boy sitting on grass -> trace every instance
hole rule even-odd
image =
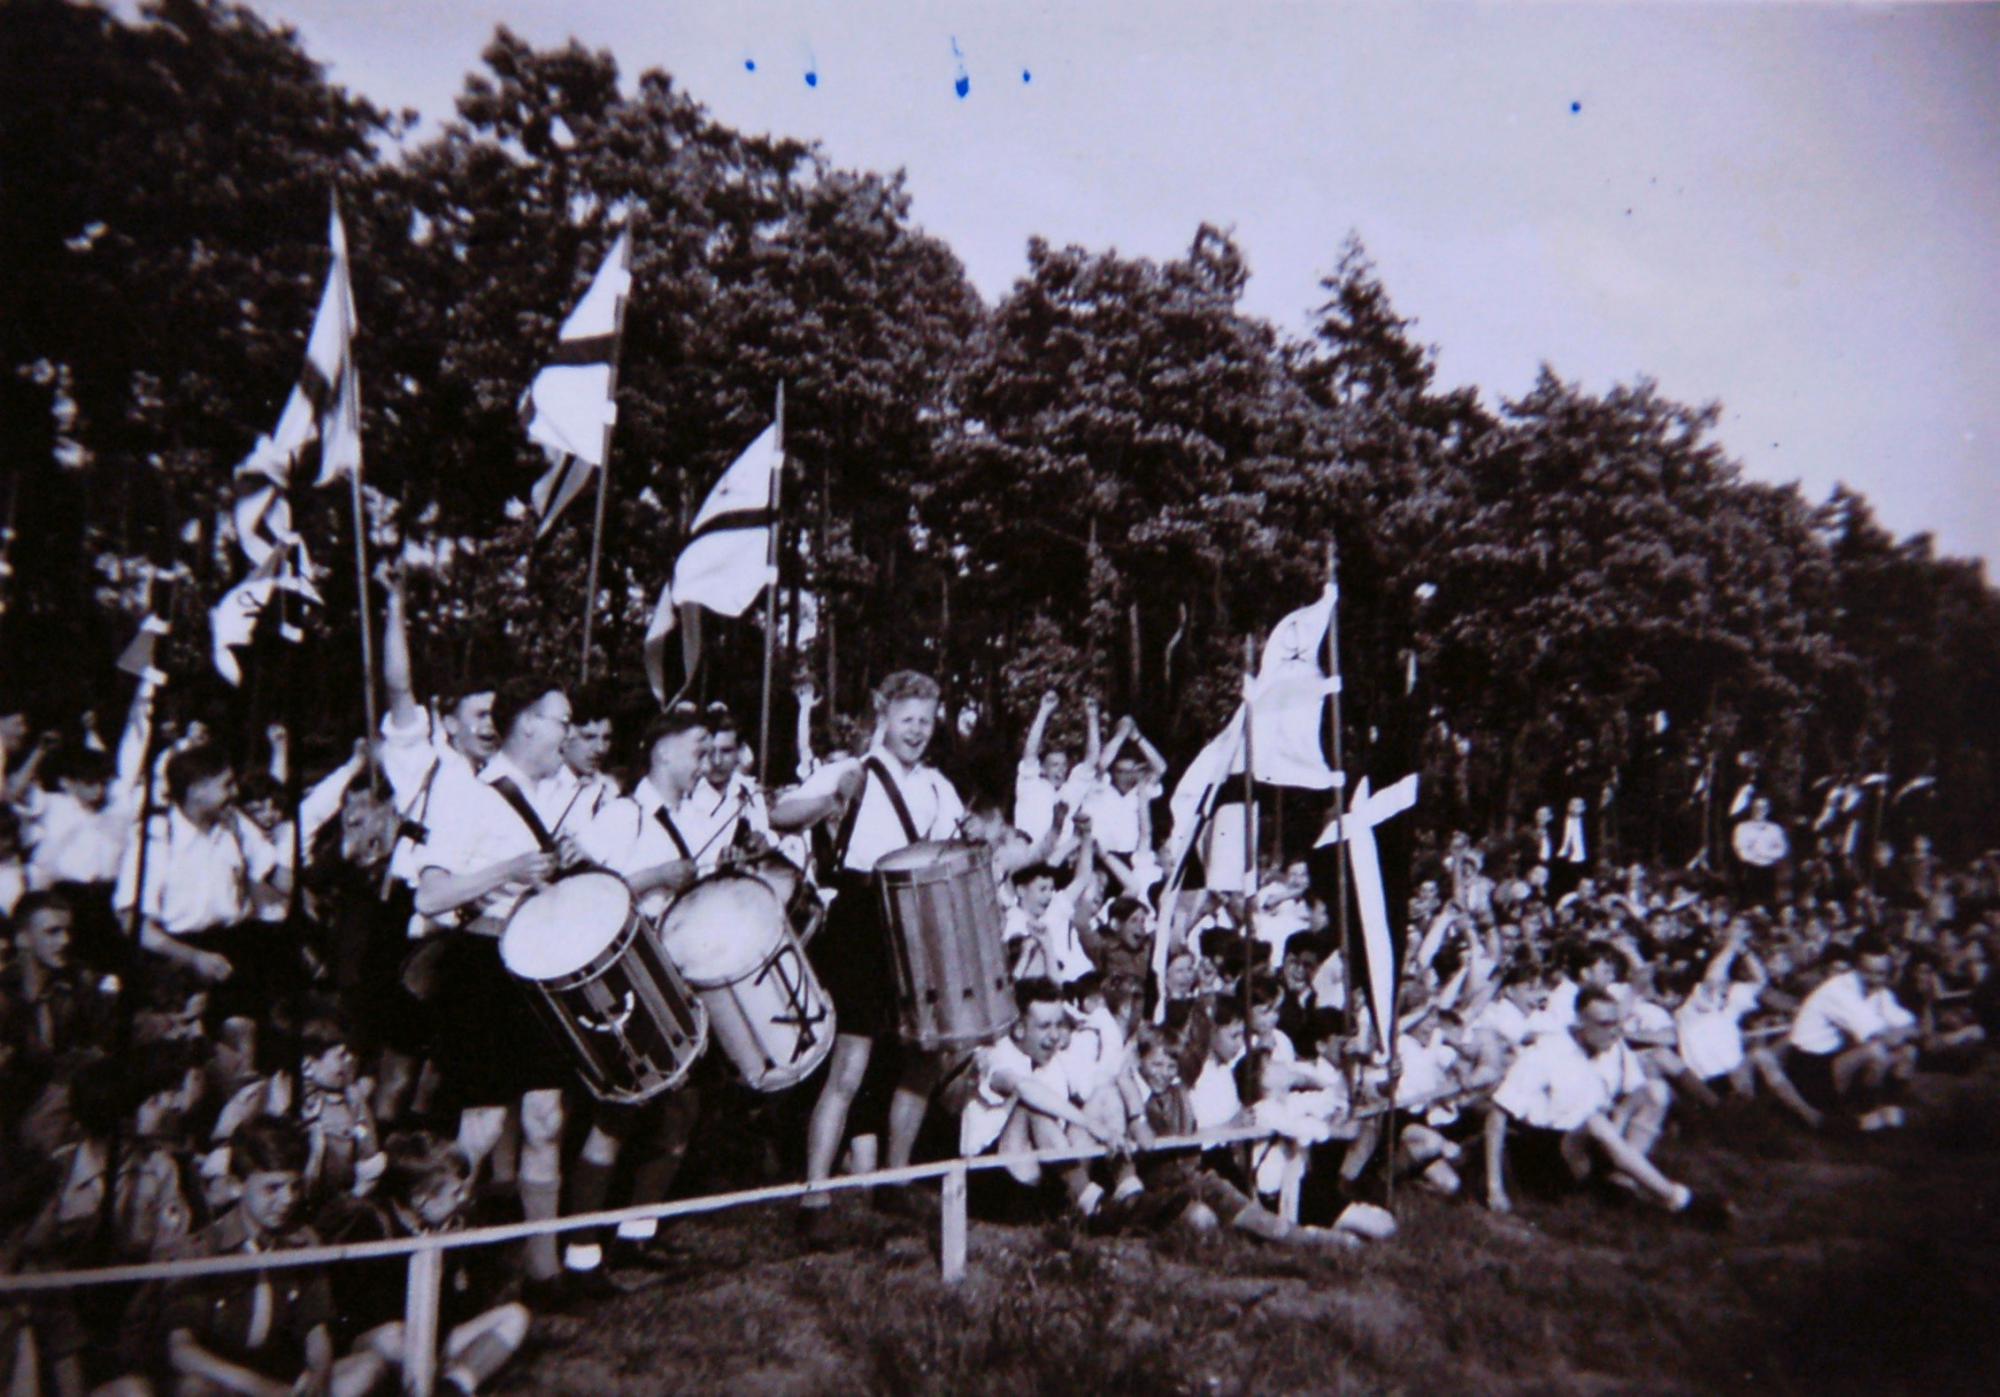
[[[1120,1144],[1120,1135],[1073,1105],[1071,1087],[1059,1055],[1067,1018],[1060,989],[1047,977],[1031,977],[1014,985],[1019,1017],[1006,1036],[976,1051],[971,1068],[972,1090],[961,1111],[960,1153],[968,1157],[993,1151],[1003,1156],[1095,1144]],[[1043,1172],[1035,1160],[1015,1160],[1004,1171],[1017,1187],[994,1203],[1002,1216],[1032,1215],[1040,1200],[1023,1196],[1040,1190]],[[1095,1212],[1105,1196],[1103,1187],[1091,1180],[1086,1162],[1063,1164],[1058,1171],[1071,1203],[1086,1217]],[[1120,1194],[1137,1189],[1128,1161],[1121,1162]],[[981,1180],[997,1178],[997,1171],[982,1171]],[[1006,1191],[1006,1186],[982,1184],[982,1188]]]
[[[1614,1118],[1614,1092],[1600,1063],[1621,1045],[1621,1013],[1615,1000],[1600,986],[1585,986],[1576,997],[1574,1022],[1565,1030],[1544,1035],[1518,1056],[1492,1097],[1485,1124],[1484,1144],[1488,1207],[1497,1212],[1512,1212],[1508,1166],[1521,1189],[1554,1196],[1570,1191],[1591,1175],[1595,1156],[1609,1164],[1614,1182],[1621,1178],[1668,1211],[1715,1224],[1727,1219],[1716,1200],[1697,1200],[1692,1190],[1664,1175],[1622,1131]]]
[[[375,1388],[387,1371],[379,1355],[363,1351],[336,1361],[330,1326],[333,1308],[327,1272],[317,1266],[266,1271],[241,1271],[195,1277],[169,1285],[161,1325],[177,1394],[235,1393],[250,1397],[280,1397],[296,1393],[356,1397]],[[310,1147],[303,1132],[286,1118],[260,1117],[242,1124],[230,1140],[230,1170],[242,1189],[236,1205],[187,1241],[174,1259],[195,1260],[318,1245],[317,1235],[295,1221]]]

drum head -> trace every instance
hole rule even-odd
[[[500,954],[504,966],[517,977],[536,982],[560,979],[590,965],[625,929],[631,913],[631,896],[625,883],[613,874],[596,871],[571,874],[524,898],[509,919],[501,937]]]
[[[951,841],[929,840],[912,844],[883,856],[876,865],[876,872],[900,872],[926,869],[953,855],[963,855],[981,847],[972,841]]]
[[[673,903],[662,920],[659,940],[685,978],[710,985],[729,983],[761,965],[785,927],[784,909],[772,889],[758,877],[736,873],[718,873],[696,884]]]

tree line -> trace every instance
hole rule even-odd
[[[1311,336],[1297,339],[1242,309],[1248,266],[1228,234],[1205,225],[1167,262],[1030,241],[1026,271],[997,304],[985,304],[949,247],[914,225],[902,176],[843,169],[810,144],[731,131],[659,71],[624,80],[609,53],[533,47],[501,28],[435,128],[333,85],[293,32],[220,0],[149,0],[130,18],[76,0],[4,0],[0,414],[11,537],[4,623],[7,684],[52,710],[107,701],[113,658],[136,625],[146,567],[182,566],[169,659],[183,703],[347,732],[359,721],[357,610],[344,491],[294,496],[327,603],[304,645],[261,652],[243,692],[225,690],[209,671],[204,611],[243,571],[230,534],[231,473],[295,381],[325,264],[326,201],[338,192],[353,253],[372,550],[405,557],[426,684],[530,664],[568,675],[576,665],[590,510],[577,507],[538,549],[521,502],[543,465],[522,432],[517,401],[621,220],[635,233],[593,668],[644,702],[639,637],[701,497],[786,391],[785,659],[851,713],[888,669],[920,664],[978,717],[953,758],[999,773],[1044,688],[1094,693],[1185,758],[1235,704],[1244,640],[1319,590],[1331,544],[1340,558],[1349,728],[1359,749],[1387,710],[1420,704],[1432,816],[1497,828],[1569,786],[1615,787],[1633,845],[1669,844],[1700,770],[1755,751],[1788,813],[1810,817],[1816,780],[1873,771],[1937,775],[1936,833],[1952,849],[1991,841],[2000,807],[2000,603],[1977,562],[1939,557],[1928,535],[1896,539],[1848,489],[1822,501],[1745,477],[1714,437],[1718,408],[1670,402],[1646,379],[1592,394],[1547,366],[1527,394],[1488,406],[1472,388],[1448,389],[1355,236],[1332,232]],[[761,645],[755,620],[711,623],[696,692],[754,711]]]

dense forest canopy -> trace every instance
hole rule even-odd
[[[360,720],[358,620],[346,493],[299,488],[293,505],[328,602],[303,648],[263,652],[242,691],[224,688],[208,666],[204,611],[243,571],[229,525],[233,466],[271,426],[295,378],[326,262],[326,205],[338,193],[353,253],[372,550],[407,560],[425,684],[522,664],[575,672],[591,512],[575,507],[539,549],[520,501],[543,465],[522,431],[517,401],[621,221],[635,233],[594,667],[645,704],[639,636],[703,493],[787,393],[788,533],[786,658],[854,713],[872,681],[904,663],[937,671],[955,708],[978,714],[950,759],[999,776],[1043,688],[1094,692],[1185,759],[1233,706],[1243,639],[1315,594],[1337,545],[1356,740],[1386,704],[1425,703],[1431,817],[1503,824],[1583,770],[1652,811],[1626,837],[1656,840],[1707,761],[1758,752],[1788,813],[1810,818],[1815,781],[1870,772],[1937,776],[1936,833],[1953,849],[1991,842],[2000,808],[2000,602],[1977,563],[1938,557],[1928,536],[1894,539],[1855,493],[1819,501],[1745,478],[1714,437],[1718,408],[1672,403],[1644,379],[1593,395],[1548,366],[1528,394],[1494,404],[1435,382],[1435,356],[1395,308],[1358,237],[1331,229],[1312,337],[1296,340],[1241,309],[1249,268],[1228,234],[1205,225],[1166,263],[1033,241],[1024,274],[996,305],[983,304],[951,250],[914,225],[901,176],[842,170],[814,146],[730,131],[659,71],[625,80],[608,53],[534,49],[502,28],[435,135],[332,84],[293,33],[219,0],[150,0],[131,20],[71,0],[4,0],[0,122],[0,426],[12,536],[2,641],[13,699],[52,715],[112,700],[112,660],[137,623],[146,566],[183,566],[168,664],[180,704],[229,710],[247,732],[283,711],[313,732],[351,732]],[[755,619],[711,622],[701,688],[754,712],[761,653]]]

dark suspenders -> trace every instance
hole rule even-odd
[[[543,853],[554,854],[557,850],[556,842],[522,791],[510,777],[501,776],[488,784],[503,797],[525,824]]]
[[[666,806],[662,804],[654,808],[653,817],[669,836],[683,860],[693,861],[695,857],[684,837],[667,811]]]
[[[872,755],[863,760],[863,784],[843,818],[835,845],[831,874],[838,875],[845,867],[845,857],[853,836],[866,795],[868,777],[878,779],[891,804],[910,844],[919,842],[920,836],[900,790],[887,768],[878,757]]]

